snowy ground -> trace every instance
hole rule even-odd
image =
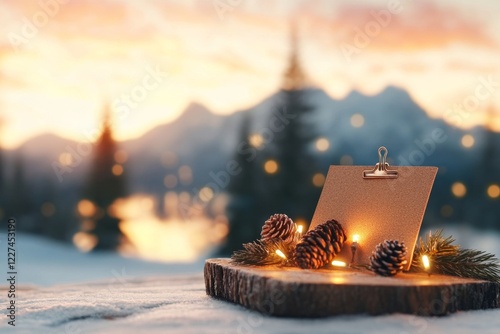
[[[55,287],[21,292],[18,323],[15,333],[64,333],[68,334],[101,333],[210,333],[218,334],[231,333],[249,334],[254,333],[432,333],[470,333],[474,332],[489,333],[497,333],[500,326],[500,310],[486,311],[463,312],[441,318],[426,318],[407,315],[396,315],[372,317],[366,316],[345,316],[316,320],[271,318],[247,310],[239,306],[216,300],[206,296],[201,274],[196,275],[132,280],[124,282],[108,282]],[[10,333],[4,319],[0,325],[0,333]]]
[[[461,312],[446,317],[429,318],[398,314],[378,317],[360,316],[345,316],[312,320],[271,318],[247,310],[239,306],[212,299],[205,294],[202,272],[203,260],[193,264],[159,264],[124,258],[112,254],[104,255],[82,254],[65,245],[58,245],[32,236],[18,235],[18,266],[19,278],[17,300],[18,308],[15,328],[7,325],[7,316],[0,317],[0,333],[136,333],[140,332],[165,333],[305,333],[470,333],[474,332],[497,333],[500,328],[500,310]],[[471,247],[499,254],[500,246],[500,237],[493,234],[482,235],[467,229],[462,238],[458,229],[445,229],[445,235],[453,235],[460,238],[462,247]],[[5,285],[0,285],[0,308],[4,310],[7,302]],[[5,235],[0,235],[0,248],[5,248]],[[5,256],[1,256],[0,268],[6,268]]]
[[[202,259],[194,263],[184,264],[170,264],[151,262],[123,257],[115,253],[82,253],[70,245],[56,242],[34,236],[17,233],[16,240],[16,260],[20,285],[39,285],[44,286],[91,281],[106,279],[116,279],[146,277],[157,275],[169,275],[196,273],[202,272],[204,263]],[[7,248],[5,234],[0,234],[0,247],[2,251]],[[7,256],[0,256],[0,268],[5,272]]]

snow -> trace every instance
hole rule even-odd
[[[123,257],[113,252],[101,253],[82,253],[75,248],[67,244],[59,243],[39,237],[17,233],[16,238],[16,263],[20,285],[40,285],[45,286],[108,279],[120,279],[124,277],[147,277],[153,275],[169,275],[183,273],[183,274],[201,272],[204,264],[202,259],[192,263],[167,264]],[[2,250],[7,247],[5,234],[0,234],[0,246]],[[0,256],[0,268],[6,268],[7,256]]]
[[[28,235],[18,235],[18,261],[19,283],[17,287],[17,316],[15,328],[7,325],[5,285],[0,286],[0,307],[3,311],[0,320],[0,333],[139,333],[259,333],[412,333],[469,333],[477,331],[484,333],[497,333],[500,326],[500,310],[492,310],[461,312],[444,317],[421,317],[399,314],[373,317],[369,316],[341,316],[322,319],[293,319],[268,317],[236,305],[214,299],[206,295],[202,272],[203,260],[190,264],[162,264],[124,258],[114,254],[82,254],[66,245],[58,244]],[[464,234],[469,244],[462,246],[482,249],[492,252],[500,246],[500,237],[490,233],[486,235],[467,230]],[[452,231],[445,229],[445,235],[461,233],[458,229]],[[4,235],[0,235],[0,247],[5,248]],[[5,256],[1,257],[0,267],[5,268]]]
[[[235,305],[208,297],[205,293],[202,274],[185,276],[139,279],[121,282],[107,282],[50,287],[40,289],[21,291],[18,322],[15,333],[137,333],[141,332],[154,333],[241,333],[245,334],[258,333],[397,333],[441,333],[448,331],[455,333],[470,333],[477,330],[483,333],[496,333],[500,327],[500,310],[461,312],[445,317],[426,318],[400,314],[374,317],[366,316],[342,316],[324,319],[288,319],[267,317]],[[0,324],[0,332],[6,332],[6,322],[4,318]]]

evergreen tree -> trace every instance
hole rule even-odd
[[[34,222],[30,219],[26,217],[34,212],[34,206],[31,189],[28,187],[28,183],[26,179],[25,168],[23,158],[20,151],[17,154],[14,161],[13,176],[8,186],[8,202],[7,215],[20,219],[21,216],[25,217],[22,229],[26,231],[36,232],[32,229],[35,229]]]
[[[13,168],[11,172],[11,177],[6,177],[5,168],[4,151],[0,144],[0,219],[7,217],[14,217],[18,219],[22,217],[23,224],[19,226],[20,230],[35,232],[38,227],[34,218],[34,213],[35,209],[33,196],[31,187],[29,187],[26,179],[25,166],[22,153],[19,149],[14,158]],[[0,119],[0,138],[2,133],[2,119]]]
[[[241,168],[241,173],[232,179],[229,187],[230,199],[227,209],[227,213],[230,224],[230,230],[227,241],[219,253],[226,255],[235,250],[240,249],[242,244],[259,238],[261,228],[266,218],[275,213],[284,213],[296,220],[300,219],[311,220],[320,190],[312,185],[312,178],[316,169],[314,160],[309,152],[310,144],[315,135],[309,120],[313,110],[306,102],[304,96],[304,88],[306,84],[306,78],[298,60],[295,30],[292,30],[292,46],[288,69],[284,74],[283,86],[278,96],[278,100],[269,118],[284,119],[283,127],[275,132],[273,141],[268,142],[260,154],[243,154],[239,151],[250,152],[240,145],[235,155],[235,159]],[[250,115],[246,115],[242,124],[239,143],[245,143],[249,147],[248,141],[250,136]],[[278,171],[267,170],[265,174],[263,167],[268,160],[276,160]]]
[[[241,248],[241,244],[259,238],[260,227],[262,223],[259,201],[259,196],[257,184],[258,180],[256,173],[256,150],[250,149],[251,147],[249,143],[251,123],[251,117],[247,112],[243,117],[240,133],[240,136],[234,156],[234,160],[237,162],[240,172],[231,178],[228,188],[230,197],[230,201],[226,210],[229,222],[230,229],[225,244],[218,252],[222,255],[229,255],[233,251]]]
[[[500,152],[498,147],[500,136],[494,131],[493,126],[495,118],[495,112],[493,107],[490,107],[487,116],[487,123],[484,130],[485,134],[485,145],[482,151],[482,156],[474,173],[473,181],[469,188],[469,193],[468,197],[471,202],[470,209],[467,213],[468,220],[474,222],[483,227],[500,229],[500,222],[499,218],[500,208],[500,203],[499,198],[493,198],[488,195],[488,187],[492,185],[500,185]]]
[[[26,190],[27,186],[26,184],[24,166],[20,153],[15,159],[13,173],[14,173],[10,187],[10,191],[9,191],[11,199],[9,207],[9,211],[12,216],[17,216],[22,215],[27,208],[26,205]]]
[[[310,150],[312,140],[316,137],[310,120],[313,109],[305,100],[306,77],[299,63],[298,52],[295,30],[292,30],[292,44],[289,66],[285,74],[279,102],[275,109],[274,113],[286,113],[289,121],[281,132],[276,134],[276,138],[269,158],[275,159],[278,164],[278,173],[269,176],[269,184],[272,191],[268,192],[269,203],[272,203],[272,211],[286,213],[294,220],[301,219],[308,221],[312,218],[318,197],[319,191],[312,183],[313,176],[316,171],[316,164]]]
[[[277,135],[275,144],[274,157],[278,164],[278,173],[269,176],[270,180],[274,186],[270,197],[275,199],[273,211],[286,213],[293,219],[311,220],[317,200],[317,190],[311,181],[316,170],[313,156],[308,150],[315,135],[307,121],[313,109],[304,102],[303,91],[299,90],[282,90],[282,107],[287,114],[293,116],[288,125],[284,128],[283,132]]]
[[[98,208],[98,212],[95,218],[95,228],[89,232],[97,236],[97,243],[94,250],[113,250],[120,244],[125,241],[124,237],[119,228],[119,219],[111,215],[109,210],[112,203],[117,199],[126,196],[126,191],[125,178],[123,174],[113,173],[113,166],[115,165],[114,156],[117,149],[116,144],[112,136],[112,128],[110,122],[110,111],[106,107],[102,133],[94,148],[94,158],[86,188],[84,194],[85,198],[93,202]]]

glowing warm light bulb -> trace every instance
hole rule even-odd
[[[352,256],[350,264],[351,266],[355,261],[355,256],[358,246],[359,236],[358,234],[354,234],[353,237],[353,241],[351,245],[351,250]]]
[[[280,250],[279,249],[274,252],[279,256],[284,259],[286,259],[286,257],[284,253]]]
[[[274,174],[278,172],[279,167],[278,163],[274,160],[270,159],[271,160],[267,160],[264,165],[264,169],[267,174]]]
[[[427,255],[423,255],[422,258],[422,262],[426,271],[428,271],[430,267],[430,263],[429,258]]]
[[[340,267],[346,267],[346,263],[342,261],[334,260],[333,259],[332,264],[333,266]]]
[[[297,232],[301,234],[303,231],[303,226],[302,225],[298,225],[297,230]]]

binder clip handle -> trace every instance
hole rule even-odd
[[[397,178],[399,173],[395,170],[390,170],[389,167],[390,167],[386,160],[387,159],[388,151],[386,147],[382,146],[378,149],[379,162],[375,166],[374,170],[367,170],[363,171],[363,178]]]

